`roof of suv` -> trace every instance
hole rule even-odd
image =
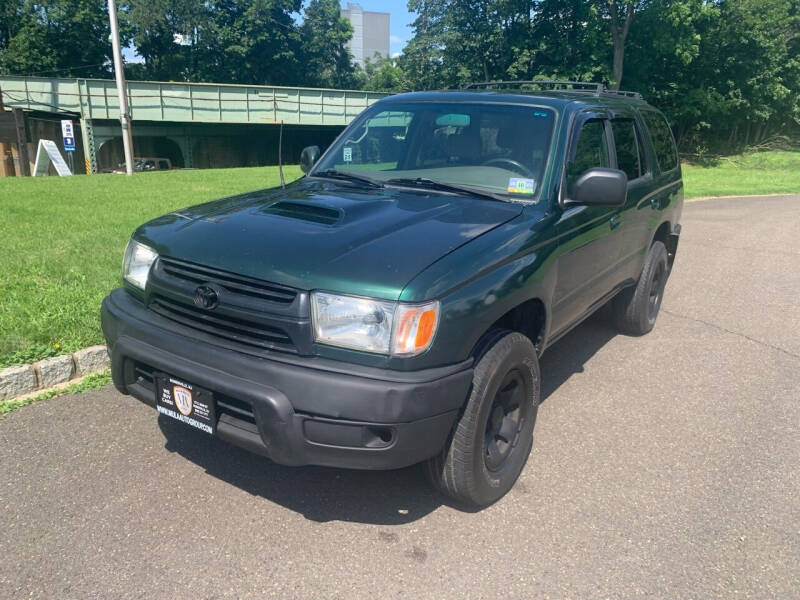
[[[382,99],[380,103],[411,101],[434,102],[479,102],[546,105],[556,108],[565,106],[572,103],[579,103],[586,106],[617,108],[624,106],[649,106],[645,101],[638,97],[620,94],[612,92],[594,93],[586,91],[566,90],[511,90],[467,89],[465,90],[450,90],[402,93]]]

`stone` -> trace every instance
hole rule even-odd
[[[38,371],[40,382],[42,388],[48,388],[60,383],[68,381],[75,375],[75,366],[72,355],[62,355],[55,357],[45,359],[34,364],[34,368]]]
[[[74,353],[73,356],[77,369],[77,374],[82,376],[109,368],[110,362],[106,348],[103,344],[82,349]]]
[[[10,399],[30,393],[38,389],[36,373],[31,365],[24,365],[22,366],[10,367],[0,370],[0,400]]]

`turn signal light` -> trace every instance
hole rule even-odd
[[[438,324],[439,310],[439,305],[438,301],[419,305],[398,305],[395,317],[395,331],[393,347],[393,355],[414,355],[424,352],[431,344]]]

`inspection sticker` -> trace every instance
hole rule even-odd
[[[520,194],[533,195],[535,188],[535,182],[533,179],[519,178],[510,178],[508,185],[507,192],[513,194]]]
[[[346,162],[352,162],[352,148],[350,147],[345,147],[343,150],[343,160]]]

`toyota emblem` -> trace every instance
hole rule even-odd
[[[200,308],[208,310],[212,310],[217,307],[219,300],[219,293],[213,288],[207,285],[202,285],[196,288],[194,296],[194,304]]]

